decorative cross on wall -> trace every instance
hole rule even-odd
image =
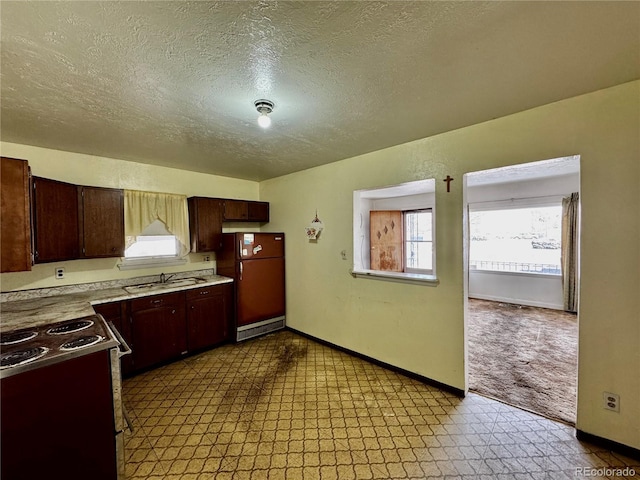
[[[453,178],[448,175],[447,176],[443,181],[447,183],[447,192],[450,192],[450,182],[454,180],[454,178]]]

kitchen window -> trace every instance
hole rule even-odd
[[[429,179],[398,185],[354,192],[354,261],[352,274],[357,277],[371,277],[389,280],[437,285],[438,281],[435,274],[435,179]]]
[[[187,263],[185,257],[189,251],[188,213],[186,196],[181,195],[125,190],[125,233],[126,245],[124,261],[118,265],[120,269],[128,269],[175,265]]]

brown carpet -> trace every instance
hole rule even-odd
[[[577,376],[577,317],[573,314],[554,310],[473,299],[469,299],[468,345],[469,357],[469,387],[473,391],[540,414],[572,424],[575,424]]]

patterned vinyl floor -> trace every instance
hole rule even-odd
[[[183,480],[262,479],[277,480],[426,479],[528,479],[625,478],[618,475],[635,471],[633,478],[640,478],[640,462],[577,440],[571,427],[471,393],[464,399],[286,331],[234,345],[227,345],[124,380],[124,400],[134,429],[125,433],[128,479]]]

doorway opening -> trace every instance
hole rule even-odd
[[[575,424],[577,397],[577,345],[578,339],[577,294],[579,290],[579,156],[573,156],[469,173],[464,176],[465,248],[464,262],[466,303],[465,310],[466,368],[467,386],[469,390],[566,423]]]

